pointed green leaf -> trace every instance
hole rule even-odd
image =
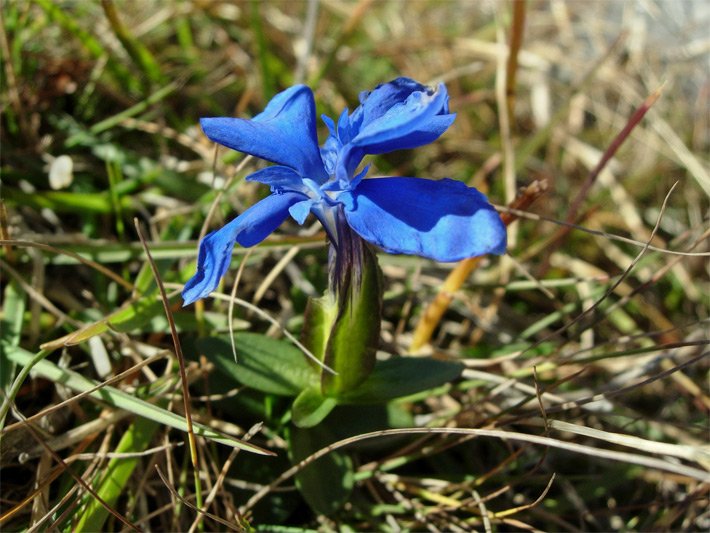
[[[5,289],[2,316],[0,320],[0,389],[7,394],[13,379],[15,372],[15,364],[6,357],[6,349],[10,347],[18,346],[20,341],[22,329],[22,325],[25,306],[26,294],[18,286],[14,281],[10,281]]]
[[[80,329],[52,341],[47,342],[42,345],[42,349],[53,349],[79,344],[110,330],[127,333],[137,330],[166,331],[168,327],[162,300],[154,293],[135,300],[128,302],[109,315]],[[172,314],[178,331],[193,331],[197,329],[197,320],[193,313],[179,312]],[[215,329],[226,329],[227,323],[223,313],[204,313],[205,320]],[[181,295],[177,294],[168,299],[170,306],[180,302]],[[235,324],[236,329],[244,329],[246,322],[237,320]]]
[[[217,367],[218,371],[231,377],[243,385],[268,393],[287,396],[296,396],[302,391],[318,383],[318,372],[307,361],[301,351],[290,343],[252,333],[243,332],[236,334],[235,340],[237,355],[237,363],[235,361],[229,336],[199,339],[196,343],[197,348]]]
[[[114,312],[102,319],[65,336],[46,343],[41,348],[46,349],[55,349],[62,346],[79,344],[86,341],[92,337],[105,333],[110,329],[119,332],[129,332],[146,324],[156,316],[165,312],[159,293],[154,294],[134,301],[130,301]],[[170,306],[177,303],[181,296],[177,294],[169,299]]]
[[[113,507],[117,502],[140,459],[136,457],[124,458],[112,457],[103,471],[96,492],[107,505]],[[154,421],[139,417],[133,422],[122,436],[114,452],[118,454],[143,452],[149,445],[159,425]],[[91,496],[89,496],[88,504],[81,514],[77,525],[72,528],[73,531],[82,532],[102,531],[109,513],[105,506]]]
[[[308,428],[313,427],[320,423],[332,410],[337,404],[336,399],[323,397],[319,389],[314,387],[302,391],[296,398],[292,407],[292,419],[295,425],[302,428]]]
[[[459,377],[464,367],[460,363],[421,357],[394,357],[385,361],[378,362],[368,379],[355,389],[342,394],[338,398],[340,403],[383,403],[392,399],[417,393],[445,384]]]
[[[104,386],[90,394],[91,397],[100,400],[113,407],[125,410],[137,415],[174,428],[183,431],[187,432],[187,423],[184,417],[137,398],[121,390],[108,386]],[[68,369],[61,368],[52,362],[44,359],[34,363],[32,370],[35,374],[56,383],[60,383],[64,386],[79,392],[87,391],[98,386],[96,382]],[[207,439],[255,453],[267,455],[272,455],[272,453],[257,446],[219,432],[207,426],[193,422],[194,433]],[[7,351],[8,358],[22,366],[31,364],[35,355],[21,348],[12,348]]]

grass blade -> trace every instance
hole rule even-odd
[[[183,417],[109,386],[105,386],[89,395],[115,408],[126,410],[138,416],[152,420],[160,424],[169,426],[187,433],[187,423]],[[41,360],[32,365],[32,370],[37,375],[56,383],[60,383],[73,390],[80,392],[99,386],[98,383],[70,370],[61,368],[48,360]],[[215,442],[254,453],[265,455],[273,455],[273,453],[257,446],[218,432],[202,424],[193,423],[195,434]],[[21,348],[11,348],[7,354],[9,359],[26,368],[37,356]]]

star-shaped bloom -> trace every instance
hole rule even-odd
[[[448,109],[448,94],[443,83],[432,89],[408,78],[399,78],[360,94],[360,106],[351,114],[345,109],[336,123],[329,117],[322,116],[330,134],[322,147],[318,146],[314,97],[310,87],[298,85],[277,94],[260,114],[251,119],[227,118],[204,118],[200,121],[203,131],[212,141],[238,151],[275,163],[252,174],[246,178],[270,186],[271,194],[248,209],[223,227],[207,235],[200,243],[196,273],[187,283],[182,294],[186,305],[206,296],[215,289],[228,268],[235,243],[248,247],[258,244],[276,229],[289,215],[301,225],[311,212],[319,219],[337,250],[339,225],[346,224],[363,239],[392,254],[411,254],[446,262],[456,261],[488,253],[503,254],[506,247],[506,230],[498,214],[479,191],[453,179],[432,180],[410,177],[390,177],[363,179],[369,168],[359,169],[364,156],[414,148],[432,142],[442,135],[456,118]]]

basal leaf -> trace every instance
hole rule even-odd
[[[451,381],[459,377],[463,369],[463,365],[455,362],[443,361],[431,358],[417,357],[398,357],[377,363],[374,370],[365,382],[355,389],[342,394],[339,398],[339,403],[378,403],[424,391]]]
[[[319,459],[305,468],[296,475],[296,484],[311,508],[317,513],[327,515],[334,513],[349,499],[353,485],[353,465],[349,456],[339,451],[335,451]],[[306,429],[292,428],[289,437],[290,455],[294,465],[318,450],[330,444],[335,440],[326,427],[322,425],[317,427]]]
[[[287,342],[252,333],[243,332],[237,334],[235,340],[237,355],[237,362],[235,362],[231,344],[228,336],[201,339],[196,342],[197,349],[203,354],[224,374],[230,376],[243,385],[268,393],[287,396],[295,396],[318,382],[318,372],[309,364],[301,351]]]

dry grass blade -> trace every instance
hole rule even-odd
[[[228,305],[228,311],[227,315],[229,328],[230,342],[235,363],[238,363],[238,359],[236,345],[235,336],[236,334],[233,327],[234,313],[234,308],[236,296],[241,279],[248,260],[253,250],[254,249],[250,248],[240,263],[232,289]]]
[[[710,448],[705,449],[686,445],[680,445],[651,441],[630,435],[618,434],[557,420],[549,420],[549,427],[561,431],[583,435],[608,442],[650,453],[675,457],[696,462],[706,466],[710,471]]]
[[[473,490],[472,493],[475,501],[479,507],[480,514],[483,522],[484,530],[487,533],[491,533],[492,531],[488,509],[486,507],[485,502],[481,498],[477,490]]]
[[[439,434],[462,435],[478,437],[489,437],[507,441],[518,441],[556,448],[593,457],[637,465],[675,474],[704,482],[710,484],[710,474],[700,469],[637,454],[607,450],[551,438],[517,432],[487,429],[451,428],[417,428],[395,429],[372,432],[341,440],[316,452],[283,473],[273,482],[252,496],[240,511],[243,513],[250,509],[272,490],[310,464],[333,451],[367,440],[399,435],[405,435],[424,434],[428,435]]]
[[[506,67],[506,85],[505,90],[507,105],[508,117],[514,117],[516,87],[518,67],[518,55],[522,46],[525,24],[525,20],[527,5],[527,0],[519,0],[512,3],[513,15],[510,34],[510,39],[509,50]]]
[[[639,388],[667,377],[678,371],[692,366],[708,356],[710,352],[704,352],[688,360],[668,368],[657,374],[633,384],[616,389],[569,401],[563,400],[560,404],[547,407],[546,410],[547,414],[577,408],[591,403],[598,402],[622,395]],[[517,407],[527,403],[536,395],[532,394],[513,407]],[[521,415],[507,422],[512,424],[517,420],[527,419],[528,415]],[[702,344],[707,346],[707,342]]]
[[[51,253],[65,255],[74,259],[101,273],[130,291],[134,290],[135,286],[121,277],[111,270],[96,262],[71,251],[67,250],[63,250],[47,244],[33,241],[8,239],[2,239],[0,244],[6,247],[15,246],[34,248],[51,252]]]

